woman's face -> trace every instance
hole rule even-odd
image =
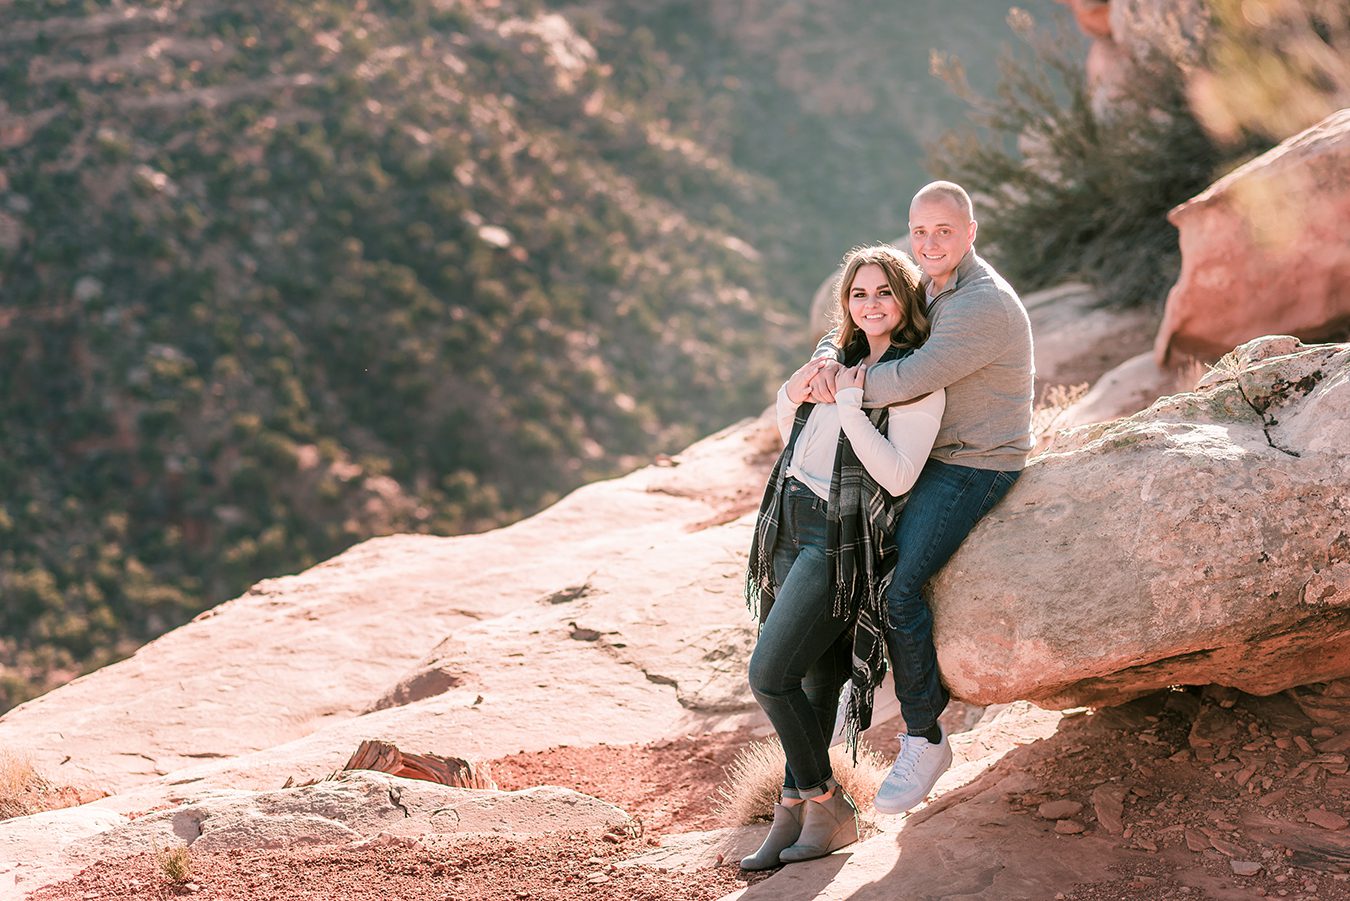
[[[859,267],[850,287],[848,299],[850,316],[855,326],[869,336],[888,336],[901,325],[903,316],[898,299],[894,296],[883,268],[873,262]]]

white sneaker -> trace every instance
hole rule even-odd
[[[898,814],[913,808],[927,797],[938,779],[952,764],[952,752],[945,728],[941,728],[941,742],[935,745],[922,736],[900,735],[901,747],[895,762],[883,782],[874,801],[875,810],[884,814]]]

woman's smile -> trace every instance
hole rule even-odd
[[[849,311],[854,324],[868,336],[888,336],[901,324],[902,318],[901,308],[883,269],[878,264],[865,264],[858,269],[849,292]]]

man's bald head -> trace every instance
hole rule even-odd
[[[959,185],[953,182],[939,180],[927,184],[916,193],[911,203],[911,210],[923,201],[939,200],[954,205],[963,216],[966,221],[974,221],[973,205],[968,193]]]

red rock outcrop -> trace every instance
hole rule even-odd
[[[1186,71],[1194,66],[1211,33],[1210,12],[1201,0],[1059,0],[1071,9],[1079,29],[1091,40],[1085,64],[1087,81],[1094,108],[1101,115],[1108,114],[1136,65],[1164,59]]]
[[[1099,39],[1112,37],[1110,18],[1110,3],[1106,0],[1060,0],[1070,8],[1079,27],[1086,35]]]
[[[1333,336],[1350,325],[1350,180],[1350,108],[1338,112],[1230,173],[1197,197],[1175,208],[1168,218],[1180,231],[1182,271],[1168,298],[1154,349],[1160,364],[1182,354],[1212,358],[1243,342],[1265,334],[1289,334],[1311,341]]]

